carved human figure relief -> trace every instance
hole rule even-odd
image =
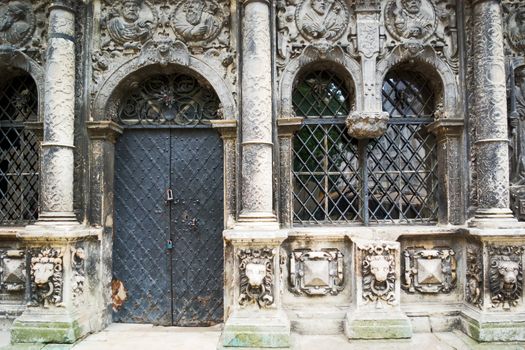
[[[0,6],[0,45],[5,45],[20,46],[26,43],[31,37],[35,28],[35,18],[31,4],[26,1],[10,1]]]
[[[296,23],[299,30],[304,37],[311,39],[316,39],[335,40],[339,38],[345,30],[348,24],[349,18],[349,14],[347,6],[342,0],[304,0],[297,8],[296,13]]]
[[[172,19],[172,23],[177,33],[186,41],[210,41],[218,36],[225,22],[225,15],[219,5],[213,0],[187,0],[179,3],[174,12]]]
[[[106,21],[107,30],[112,41],[119,45],[122,45],[126,48],[135,48],[138,44],[143,43],[152,36],[155,25],[154,15],[149,5],[142,0],[123,0],[115,4]],[[106,46],[110,43],[108,43],[102,46]]]
[[[437,27],[435,10],[431,2],[427,0],[392,0],[386,5],[385,14],[385,24],[388,31],[395,39],[400,40],[406,39],[411,40],[424,41],[430,37],[435,31]]]
[[[507,24],[509,33],[508,35],[510,43],[517,51],[525,51],[525,8],[517,8],[516,11],[509,16]]]

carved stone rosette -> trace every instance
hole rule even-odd
[[[313,251],[309,249],[299,249],[293,251],[290,255],[290,291],[297,295],[309,295],[313,296],[324,295],[337,295],[344,287],[344,271],[343,254],[337,249],[325,249],[318,251]]]
[[[504,310],[508,310],[512,307],[516,307],[522,296],[523,284],[523,255],[525,248],[521,246],[488,246],[489,262],[489,285],[490,289],[492,306],[495,308],[501,306]]]
[[[362,296],[365,301],[377,303],[379,308],[380,303],[386,303],[392,305],[396,303],[396,296],[395,285],[396,279],[395,256],[397,250],[397,246],[391,246],[385,243],[371,244],[362,249],[361,274],[362,272]]]
[[[275,250],[268,248],[263,248],[259,249],[240,249],[237,254],[239,261],[240,291],[238,301],[241,306],[245,306],[251,304],[257,304],[260,308],[267,307],[273,304],[274,300],[273,291],[274,282],[273,259],[275,255]]]
[[[31,302],[30,306],[42,306],[47,309],[51,304],[61,306],[63,296],[62,292],[63,286],[63,250],[51,248],[41,248],[32,251],[30,270],[31,276]]]
[[[466,274],[465,299],[470,304],[482,310],[483,304],[483,259],[481,247],[470,243],[467,247],[466,256],[467,267]]]
[[[456,271],[457,265],[454,251],[449,248],[436,248],[432,249],[414,248],[409,248],[404,251],[404,283],[401,287],[411,294],[416,292],[433,294],[440,293],[449,293],[456,285],[457,274]]]

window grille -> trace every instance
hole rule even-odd
[[[294,223],[299,224],[361,223],[433,223],[437,217],[437,165],[436,144],[434,136],[425,130],[425,126],[432,122],[435,105],[433,91],[429,82],[422,74],[400,70],[389,72],[382,88],[383,107],[391,116],[386,133],[380,138],[373,140],[357,140],[346,135],[345,120],[351,109],[353,94],[336,75],[327,71],[312,72],[299,81],[294,91],[293,101],[296,114],[306,119],[294,139],[293,179],[294,183]]]
[[[0,85],[0,216],[0,225],[9,225],[27,224],[36,220],[38,213],[39,166],[39,148],[38,141],[35,135],[24,127],[24,122],[37,120],[38,98],[36,86],[32,78],[26,75],[20,75],[6,81],[5,83]]]
[[[133,88],[124,99],[119,109],[119,122],[125,125],[171,125],[186,126],[209,125],[209,119],[219,119],[220,100],[212,88],[202,84],[194,77],[183,74],[174,74],[170,75],[158,75],[150,77]]]

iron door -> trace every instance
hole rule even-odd
[[[172,257],[173,324],[180,326],[207,326],[222,322],[223,314],[223,245],[222,241],[223,219],[223,160],[222,143],[215,129],[172,129],[172,156],[171,179],[174,195],[174,199],[171,212],[172,224],[172,238],[174,246]]]
[[[207,326],[222,322],[223,312],[223,162],[222,143],[216,131],[207,128],[137,129],[131,128],[125,131],[116,145],[115,184],[115,205],[114,278],[121,280],[126,288],[128,299],[114,317],[116,322],[149,323],[164,325],[191,326]],[[167,197],[168,188],[173,194],[173,199]]]

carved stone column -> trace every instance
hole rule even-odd
[[[499,0],[473,0],[472,29],[474,80],[474,102],[472,107],[477,118],[475,122],[476,138],[475,142],[477,162],[478,200],[478,208],[475,215],[474,225],[479,225],[488,220],[513,220],[513,216],[509,206],[509,168],[507,118],[505,68],[503,44],[502,10]]]
[[[241,210],[239,221],[250,222],[275,222],[276,218],[273,212],[273,198],[272,154],[273,150],[272,135],[272,80],[269,4],[268,0],[247,0],[242,2],[243,6],[242,23],[242,53],[243,57],[242,72],[242,159],[241,170],[242,174],[241,193]]]
[[[77,222],[76,216],[73,212],[73,180],[74,166],[73,153],[74,149],[75,87],[75,17],[73,1],[60,0],[51,2],[50,9],[45,74],[44,139],[42,145],[41,188],[42,206],[38,221],[65,222]]]

